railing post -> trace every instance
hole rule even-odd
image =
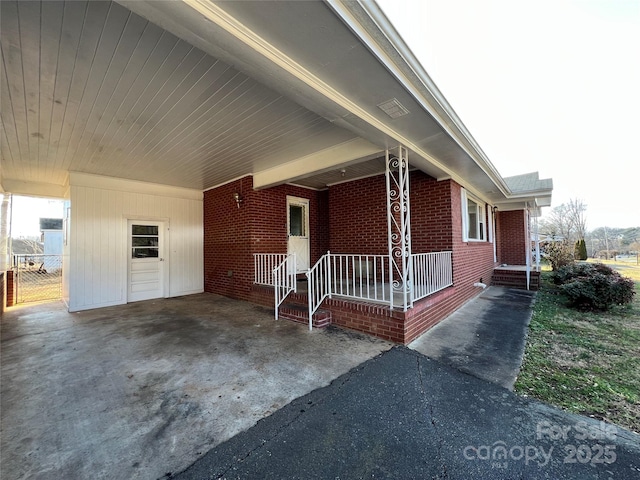
[[[279,306],[279,283],[277,279],[277,267],[273,269],[272,274],[273,278],[274,294],[275,316],[275,320],[278,320]]]
[[[327,267],[326,268],[327,281],[326,282],[326,292],[328,293],[328,297],[332,299],[331,277],[332,272],[331,269],[331,255],[329,250],[328,249],[326,256]]]
[[[310,331],[312,327],[313,304],[313,299],[314,295],[312,277],[311,273],[312,269],[306,272],[308,287],[308,312]]]
[[[292,253],[292,262],[293,264],[291,269],[291,273],[288,272],[288,278],[292,279],[293,285],[293,292],[297,294],[297,260],[296,253]]]

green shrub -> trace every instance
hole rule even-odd
[[[621,276],[618,272],[603,264],[576,264],[563,267],[554,272],[552,277],[555,284],[559,284],[561,290],[566,296],[571,307],[583,310],[605,310],[614,305],[626,304],[631,302],[635,293],[634,283],[631,279]]]

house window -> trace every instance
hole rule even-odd
[[[486,225],[485,204],[471,196],[464,190],[462,190],[462,202],[463,234],[463,241],[486,241]]]
[[[304,206],[298,205],[290,205],[289,210],[289,220],[290,224],[289,225],[290,230],[289,234],[292,236],[305,236],[305,217]]]

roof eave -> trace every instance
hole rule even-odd
[[[509,187],[468,130],[392,24],[375,1],[363,1],[325,0],[337,16],[341,18],[380,61],[448,134],[469,156],[483,172],[487,175],[502,194],[508,196],[512,193]],[[370,26],[362,22],[362,13],[366,14],[371,22]],[[375,29],[383,34],[382,39],[377,35]]]

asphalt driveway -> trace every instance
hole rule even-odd
[[[178,480],[231,479],[431,479],[454,480],[485,479],[627,480],[640,478],[640,436],[618,427],[557,409],[533,400],[518,396],[504,388],[462,372],[405,347],[395,347],[335,380],[331,385],[299,398],[247,431],[216,447],[188,469],[174,478]]]
[[[253,426],[257,421],[315,389],[328,385],[332,380],[392,346],[389,342],[333,328],[310,331],[303,325],[281,320],[276,322],[268,309],[210,294],[193,295],[68,314],[61,303],[13,308],[5,312],[1,324],[1,400],[0,479],[154,479],[187,467],[214,446]]]

